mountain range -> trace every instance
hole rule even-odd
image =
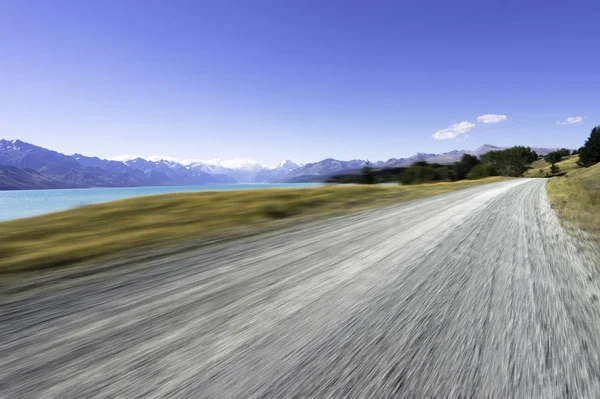
[[[17,189],[153,186],[285,182],[300,182],[321,181],[333,175],[360,169],[368,161],[359,159],[343,161],[330,158],[317,162],[303,165],[286,159],[274,167],[265,167],[252,160],[238,159],[224,161],[219,159],[209,161],[191,160],[181,162],[165,159],[146,159],[139,157],[116,160],[110,160],[87,156],[80,154],[67,155],[18,140],[0,140],[0,190]],[[372,162],[373,167],[380,168],[407,166],[415,162],[425,160],[431,163],[448,164],[459,160],[463,154],[481,155],[502,148],[486,144],[473,151],[457,150],[441,154],[418,153],[408,158],[392,158],[386,161]],[[545,148],[532,148],[542,155],[554,150]]]

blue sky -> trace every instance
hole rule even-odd
[[[5,0],[0,3],[0,138],[17,138],[66,153],[78,152],[107,158],[125,154],[170,156],[181,159],[250,158],[269,165],[287,157],[304,163],[330,157],[341,159],[364,158],[375,160],[406,156],[419,152],[443,152],[455,149],[473,149],[482,144],[580,147],[594,125],[600,123],[600,55],[600,1],[329,1],[325,0],[215,1],[45,1]],[[478,115],[506,115],[499,123],[477,123]],[[587,117],[578,123],[556,124],[568,117]]]

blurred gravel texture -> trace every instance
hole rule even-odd
[[[543,180],[520,179],[471,188],[405,204],[225,244],[173,254],[127,266],[99,271],[93,278],[54,279],[24,295],[2,302],[0,316],[0,398],[65,398],[111,397],[186,398],[332,397],[515,397],[519,398],[600,397],[600,296],[593,258],[580,250],[563,230],[548,203]]]

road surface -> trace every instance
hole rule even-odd
[[[0,318],[0,397],[79,398],[95,397],[204,398],[313,397],[519,397],[523,398],[596,397],[600,395],[600,295],[592,258],[579,251],[561,227],[547,200],[543,180],[520,179],[473,188],[388,208],[226,244],[171,255],[134,265],[109,269],[91,277],[52,283],[19,299],[4,302]]]

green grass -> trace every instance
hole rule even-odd
[[[306,189],[281,189],[217,192],[180,193],[132,198],[102,204],[92,205],[36,217],[0,223],[0,273],[43,269],[74,264],[78,262],[116,257],[129,250],[149,246],[156,247],[167,246],[179,242],[205,238],[234,236],[248,227],[255,231],[326,216],[342,214],[406,201],[506,179],[499,177],[472,181],[428,184],[415,186],[335,186]]]
[[[551,164],[542,159],[536,161],[531,164],[531,169],[524,173],[524,177],[544,177],[551,174],[550,170]],[[560,167],[560,172],[566,172],[581,168],[577,163],[579,159],[579,155],[574,155],[572,156],[564,157],[562,161],[556,164]]]
[[[565,177],[557,177],[550,179],[547,185],[547,189],[550,201],[556,211],[563,220],[574,224],[600,238],[600,163],[588,168],[581,168],[569,171]]]

